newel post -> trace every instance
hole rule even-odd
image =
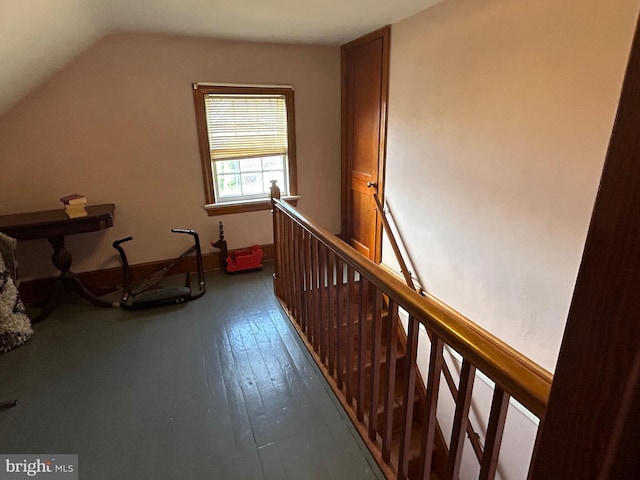
[[[277,180],[271,180],[270,195],[272,207],[272,209],[274,204],[273,200],[275,199],[280,200],[281,196],[280,188],[277,185]]]
[[[273,276],[274,280],[274,290],[277,297],[280,297],[279,279],[280,269],[280,257],[279,250],[281,244],[278,233],[279,229],[278,222],[278,215],[275,206],[275,200],[280,200],[281,196],[280,188],[277,185],[277,180],[271,180],[270,194],[272,218],[273,230],[274,258],[274,272]]]

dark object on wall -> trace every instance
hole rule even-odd
[[[172,229],[172,232],[191,235],[194,240],[194,245],[185,251],[180,257],[141,281],[132,286],[129,266],[125,252],[121,245],[133,239],[131,236],[113,242],[112,246],[120,253],[123,269],[124,282],[122,299],[119,305],[124,309],[139,309],[183,302],[193,300],[202,296],[205,292],[204,270],[198,233],[192,230]],[[184,286],[160,286],[161,281],[173,266],[187,258],[194,252],[197,264],[198,286],[196,291],[191,286],[191,276],[189,272],[186,273]]]
[[[259,270],[262,270],[263,266],[262,262],[263,252],[261,248],[257,245],[245,250],[234,251],[229,253],[226,240],[224,238],[223,224],[219,221],[219,239],[215,242],[211,242],[212,246],[221,250],[224,259],[226,263],[225,270],[230,273],[236,273]]]
[[[17,405],[17,400],[9,400],[11,401],[6,401],[0,402],[0,410],[8,408],[10,408]]]

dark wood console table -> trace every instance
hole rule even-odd
[[[73,218],[68,218],[64,209],[43,211],[0,216],[0,232],[19,240],[47,238],[53,248],[52,261],[61,273],[56,279],[54,291],[41,312],[32,320],[32,324],[44,318],[53,311],[62,298],[65,291],[75,291],[86,300],[99,307],[114,307],[112,303],[106,302],[98,298],[84,286],[77,275],[70,270],[72,262],[71,253],[66,250],[64,243],[65,236],[101,230],[113,226],[113,216],[115,207],[112,203],[102,205],[90,205],[86,207],[88,215],[83,217]]]

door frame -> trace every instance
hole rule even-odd
[[[384,204],[384,186],[386,155],[388,104],[390,33],[392,28],[388,25],[341,46],[341,191],[342,195],[341,206],[341,238],[347,242],[350,229],[349,221],[350,217],[350,178],[349,151],[352,140],[348,112],[349,104],[347,96],[349,79],[347,65],[348,51],[354,48],[379,38],[383,43],[382,59],[380,111],[378,150],[378,163],[377,194],[382,204]],[[375,263],[380,263],[382,254],[382,223],[376,211],[373,253]]]

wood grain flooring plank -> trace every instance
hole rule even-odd
[[[384,478],[374,470],[373,462],[326,383],[273,295],[272,268],[240,276],[217,272],[207,274],[207,293],[199,300],[181,305],[138,311],[97,309],[80,300],[68,299],[46,321],[35,325],[36,334],[24,346],[0,356],[0,395],[18,398],[19,406],[0,412],[0,453],[79,453],[81,478],[106,479],[236,479],[336,478],[355,479]]]

